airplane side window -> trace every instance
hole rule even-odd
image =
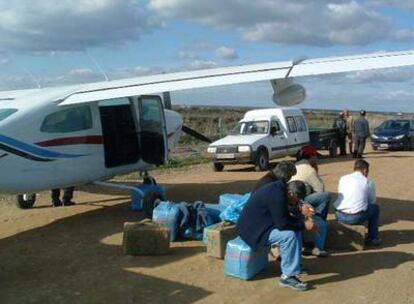
[[[4,120],[5,119],[14,113],[17,112],[17,109],[11,108],[7,108],[5,109],[0,109],[0,121]]]
[[[89,129],[93,127],[92,120],[92,115],[89,106],[82,106],[74,108],[66,109],[49,114],[44,120],[41,126],[41,132],[52,133],[63,133],[80,131]]]

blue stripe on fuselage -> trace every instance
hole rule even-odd
[[[0,136],[0,143],[2,143],[11,147],[39,157],[50,158],[75,158],[80,157],[85,155],[77,154],[73,154],[61,153],[42,148],[32,145],[26,143],[12,138],[7,136],[1,135]]]

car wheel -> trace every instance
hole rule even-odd
[[[269,165],[269,158],[268,153],[265,149],[261,149],[260,151],[259,149],[256,159],[255,166],[255,170],[258,171],[264,171],[268,169]]]
[[[161,201],[163,201],[165,198],[160,193],[154,192],[149,192],[144,196],[142,205],[144,213],[145,218],[152,219],[153,211],[155,207],[156,202]]]
[[[213,171],[218,172],[224,171],[223,170],[224,168],[224,164],[220,163],[218,163],[214,162],[213,164],[212,162],[212,167]]]
[[[332,141],[329,147],[329,155],[331,158],[335,158],[337,155],[337,143],[334,141]]]
[[[403,149],[404,147],[404,151],[410,151],[411,149],[411,145],[410,140],[411,139],[407,138],[404,140]]]
[[[34,193],[30,194],[27,194],[17,195],[17,206],[22,209],[28,209],[32,208],[36,200],[36,194]]]

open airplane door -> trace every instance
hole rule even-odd
[[[166,126],[163,107],[161,99],[159,96],[153,95],[149,96],[143,95],[138,98],[136,106],[137,110],[137,115],[139,124],[139,128],[138,132],[141,150],[142,160],[149,164],[162,165],[167,159],[168,147],[168,143],[166,131]]]

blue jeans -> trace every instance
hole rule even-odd
[[[316,192],[318,193],[313,193],[309,195],[304,198],[304,202],[306,202],[312,205],[315,209],[315,214],[319,216],[324,220],[326,221],[329,209],[329,206],[331,198],[331,194],[328,192]]]
[[[380,210],[378,205],[370,203],[367,210],[356,214],[347,214],[337,211],[336,214],[338,221],[346,224],[355,225],[361,224],[368,221],[368,238],[372,240],[378,238],[378,234],[379,220]]]
[[[315,223],[317,224],[319,228],[319,232],[315,232],[313,236],[314,242],[316,247],[321,250],[324,250],[326,242],[328,227],[327,221],[318,216],[314,216],[313,218]]]
[[[281,266],[282,274],[288,276],[292,276],[299,275],[301,271],[302,253],[302,240],[301,231],[282,230],[274,229],[270,233],[268,241],[268,245],[272,247],[277,245],[280,249],[281,255]]]

